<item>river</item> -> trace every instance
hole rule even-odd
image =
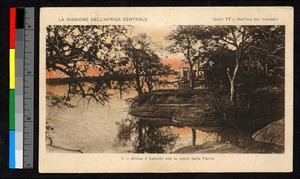
[[[128,93],[124,93],[121,100],[117,90],[111,90],[112,95],[108,103],[107,102],[104,106],[91,101],[88,105],[87,100],[81,100],[75,108],[67,108],[59,109],[55,107],[47,107],[47,125],[53,130],[47,130],[47,136],[52,140],[52,147],[48,145],[47,148],[48,152],[66,152],[75,150],[79,150],[84,153],[127,153],[136,151],[138,135],[136,121],[139,120],[128,114],[129,110],[129,105],[125,100],[138,95],[133,89]],[[192,130],[188,127],[180,128],[172,126],[165,126],[157,129],[149,128],[145,129],[144,133],[148,133],[145,142],[149,149],[148,152],[159,153],[169,153],[186,146],[192,145]],[[196,145],[202,144],[208,141],[215,141],[217,136],[197,130],[196,134],[197,138]],[[66,92],[67,88],[67,85],[47,85],[47,92],[51,92],[60,95]]]

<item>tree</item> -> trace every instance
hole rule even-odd
[[[264,70],[265,77],[276,74],[275,76],[282,77],[282,71],[278,73],[278,70],[283,70],[284,60],[284,26],[209,26],[212,33],[211,38],[218,44],[229,50],[234,52],[234,56],[233,59],[227,59],[232,62],[232,65],[228,64],[226,69],[226,73],[230,84],[230,92],[229,99],[233,106],[236,102],[236,94],[237,80],[246,74],[250,75],[246,78],[240,81],[247,81],[249,77],[253,78],[254,73],[250,74],[250,69],[255,70],[259,73],[260,69]],[[245,69],[249,72],[243,72],[238,76],[238,72]],[[255,80],[259,81],[260,77]]]
[[[215,48],[204,52],[207,59],[208,59],[206,63],[203,64],[204,79],[207,87],[213,90],[227,90],[231,87],[228,84],[228,77],[226,73],[228,67],[232,68],[234,61],[231,59],[234,59],[234,52],[231,50],[222,46],[218,47],[215,47]]]
[[[253,33],[250,26],[214,26],[210,29],[215,33],[212,37],[216,42],[222,45],[224,45],[229,49],[235,52],[234,59],[234,64],[232,68],[228,67],[226,68],[226,72],[228,79],[230,83],[230,98],[229,96],[230,103],[234,105],[236,101],[236,82],[238,73],[245,50],[249,48],[251,45],[255,43],[257,39],[253,38]]]
[[[128,31],[132,28],[128,26],[104,26],[47,26],[47,32],[46,49],[47,59],[46,65],[47,70],[59,72],[63,74],[64,78],[68,80],[68,90],[66,94],[62,96],[58,96],[48,93],[48,99],[52,101],[52,105],[56,105],[63,104],[63,106],[73,107],[71,100],[85,98],[92,99],[101,104],[109,100],[108,88],[120,89],[120,96],[122,96],[122,91],[125,91],[130,85],[135,88],[141,100],[144,96],[144,91],[147,89],[150,93],[153,89],[154,85],[163,83],[161,78],[169,73],[169,67],[161,63],[160,59],[153,49],[154,44],[151,41],[150,37],[145,34],[140,34],[131,38]],[[89,73],[89,70],[97,71],[91,77]],[[77,95],[81,98],[76,98]]]
[[[173,29],[167,37],[166,35],[166,39],[170,41],[172,43],[168,49],[171,53],[181,53],[184,55],[185,59],[189,66],[190,74],[190,88],[194,90],[195,84],[195,67],[198,61],[201,60],[201,52],[203,52],[203,45],[201,41],[205,39],[206,38],[206,34],[205,26],[176,26],[174,30]]]
[[[145,82],[147,85],[148,91],[149,93],[153,90],[155,85],[163,85],[167,83],[167,81],[162,79],[162,78],[168,76],[166,75],[170,74],[170,69],[171,69],[170,65],[165,65],[161,63],[161,59],[155,54],[152,54],[152,55],[149,59],[144,65],[144,72],[143,77],[144,75]]]
[[[131,86],[136,89],[140,100],[143,99],[145,92],[150,92],[154,89],[154,85],[161,84],[164,82],[161,78],[164,76],[168,75],[170,71],[170,67],[161,63],[161,59],[159,57],[155,52],[155,44],[151,40],[151,38],[144,33],[142,33],[135,36],[130,37],[126,34],[122,34],[127,38],[124,46],[125,50],[125,53],[129,59],[128,70],[129,74],[130,74],[134,77],[134,81],[130,81]]]
[[[68,90],[66,94],[60,98],[56,97],[56,101],[52,105],[56,105],[60,102],[65,102],[70,103],[76,96],[80,96],[82,98],[88,98],[89,102],[92,99],[101,104],[108,100],[109,96],[107,89],[111,88],[110,79],[112,74],[114,74],[115,69],[127,63],[126,58],[119,52],[121,48],[121,40],[117,31],[122,31],[126,32],[126,28],[122,26],[60,26],[54,25],[47,27],[46,52],[46,69],[50,71],[56,71],[61,72],[68,81]],[[92,69],[94,70],[99,74],[95,77],[90,77],[88,71]]]
[[[252,85],[256,85],[253,83],[263,82],[267,84],[278,83],[284,83],[284,69],[285,59],[284,61],[285,53],[285,35],[284,30],[285,32],[284,26],[256,26],[257,34],[261,40],[257,43],[249,48],[246,52],[246,59],[244,62],[244,68],[245,80],[247,80],[249,86]]]

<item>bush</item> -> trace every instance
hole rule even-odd
[[[237,102],[233,105],[228,99],[228,95],[215,95],[210,97],[210,103],[214,110],[214,116],[215,118],[224,129],[218,134],[222,136],[222,140],[225,140],[236,143],[240,140],[244,140],[246,138],[252,138],[248,136],[250,136],[255,132],[260,129],[264,127],[270,123],[276,121],[284,116],[284,98],[283,93],[271,93],[267,91],[252,90],[247,93],[237,95]]]

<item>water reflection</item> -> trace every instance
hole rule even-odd
[[[120,122],[115,123],[118,125],[117,145],[125,147],[126,146],[132,145],[134,149],[133,152],[138,153],[166,153],[171,152],[175,145],[179,135],[174,133],[170,126],[166,127],[163,127],[155,125],[147,125],[141,121],[136,118],[132,117],[133,118],[128,118],[124,119]]]
[[[161,128],[154,126],[145,126],[143,136],[140,140],[144,140],[143,141],[137,152],[154,153],[167,153],[171,151],[174,147],[178,138],[178,134],[174,134],[174,132],[168,127]]]
[[[125,146],[133,145],[130,143],[135,140],[137,132],[137,123],[134,118],[125,118],[127,119],[123,119],[119,122],[116,122],[116,124],[118,127],[117,142],[116,140],[117,146],[127,147]]]
[[[184,147],[193,145],[193,135],[191,127],[164,126],[157,124],[150,125],[139,121],[136,117],[129,115],[128,112],[130,110],[129,105],[125,100],[138,95],[133,92],[123,94],[124,99],[119,99],[119,91],[110,91],[113,95],[107,105],[103,106],[91,102],[88,107],[83,99],[75,108],[66,108],[62,110],[47,107],[47,126],[46,138],[48,146],[50,152],[61,152],[61,150],[50,148],[50,140],[52,140],[53,145],[68,149],[79,149],[85,153],[130,153],[134,152],[159,153],[170,153]],[[195,145],[200,145],[208,141],[215,140],[214,136],[196,129],[196,135]],[[56,94],[62,93],[66,90],[66,86],[62,85],[56,86],[47,86],[47,92],[52,92]]]
[[[174,151],[183,147],[194,145],[200,145],[206,142],[211,141],[218,141],[218,135],[203,132],[192,127],[163,126],[158,124],[148,123],[144,122],[140,120],[135,117],[129,117],[116,123],[118,127],[118,132],[117,139],[115,142],[115,147],[132,147],[132,150],[129,152],[140,153],[170,153]]]

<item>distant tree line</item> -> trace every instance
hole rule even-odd
[[[162,77],[169,74],[170,66],[162,64],[160,59],[153,48],[155,45],[148,36],[144,33],[134,36],[130,35],[133,29],[129,26],[56,26],[47,26],[46,53],[46,69],[49,71],[54,71],[62,73],[68,77],[68,91],[63,97],[55,96],[55,102],[51,105],[56,105],[60,102],[65,102],[69,103],[77,96],[103,104],[109,99],[109,93],[106,91],[112,87],[120,90],[120,95],[130,87],[134,88],[137,92],[140,99],[153,90],[155,84],[163,84]],[[91,67],[98,72],[97,78],[91,78],[87,72]],[[49,100],[53,98],[54,94],[48,93]],[[116,80],[106,80],[113,77]]]

